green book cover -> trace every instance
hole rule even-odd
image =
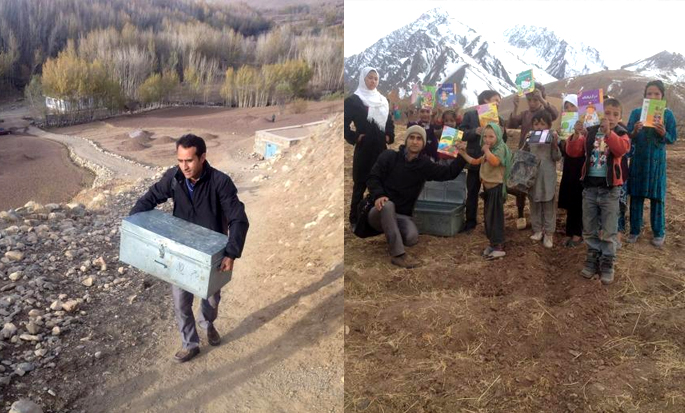
[[[576,112],[562,112],[561,117],[561,126],[559,136],[560,140],[565,140],[572,136],[574,132],[574,128],[576,123],[579,119],[579,114]]]
[[[666,100],[644,99],[642,109],[640,120],[643,124],[644,127],[654,127],[654,123],[658,121],[658,122],[663,123],[664,112],[666,108]]]
[[[435,106],[436,86],[431,86],[423,85],[420,94],[419,107],[427,107],[434,108]]]
[[[518,74],[516,80],[517,91],[519,96],[523,96],[527,93],[532,93],[535,89],[535,85],[533,73],[532,69],[528,70]]]

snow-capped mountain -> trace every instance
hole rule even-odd
[[[416,21],[397,30],[374,44],[363,52],[345,59],[345,81],[350,90],[356,90],[360,68],[367,66],[378,68],[380,76],[379,90],[386,94],[394,89],[399,89],[401,97],[409,93],[413,84],[420,82],[431,85],[439,83],[456,83],[461,85],[459,103],[468,107],[477,104],[477,95],[484,90],[489,89],[495,90],[506,96],[516,91],[514,81],[517,74],[534,66],[536,80],[545,83],[556,81],[554,77],[546,73],[543,68],[532,65],[516,56],[509,46],[486,38],[452,16],[446,9],[436,8],[420,16]]]
[[[525,26],[519,25],[504,32],[505,41],[511,46],[522,60],[541,67],[548,73],[557,79],[563,79],[568,77],[593,73],[608,69],[597,50],[580,42],[572,42],[559,38],[554,32],[544,28],[533,26]]]
[[[655,55],[621,67],[623,69],[638,73],[649,78],[664,80],[670,82],[685,82],[685,57],[678,53],[671,53],[664,51]]]

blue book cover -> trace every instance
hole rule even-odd
[[[438,104],[443,107],[457,107],[457,97],[458,89],[457,84],[453,83],[447,83],[441,85],[438,89],[436,93],[436,100]]]

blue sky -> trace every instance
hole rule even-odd
[[[460,0],[456,1],[378,0],[345,0],[345,27],[344,36],[346,57],[359,53],[393,31],[415,20],[425,11],[440,6],[449,9],[451,14],[481,34],[498,39],[504,30],[517,24],[537,25],[555,31],[559,37],[570,40],[575,39],[597,49],[610,69],[616,69],[623,65],[651,56],[664,50],[685,55],[685,42],[681,41],[685,17],[685,0],[669,1],[629,1],[598,0],[552,1],[543,0],[533,1]],[[611,30],[602,30],[608,26]]]

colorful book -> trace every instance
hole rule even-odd
[[[658,122],[663,123],[664,113],[666,106],[666,100],[644,99],[641,113],[640,122],[642,122],[644,127],[654,127],[654,123],[658,121]]]
[[[456,143],[462,140],[463,135],[463,131],[459,130],[446,126],[442,130],[442,134],[440,140],[438,144],[438,153],[454,158],[458,155],[458,150],[456,147]]]
[[[562,112],[561,117],[561,127],[559,137],[561,140],[565,140],[573,135],[576,122],[579,120],[579,114],[576,112]]]
[[[550,130],[540,130],[538,131],[532,131],[529,139],[529,143],[534,144],[544,144],[551,143],[552,137]]]
[[[597,89],[595,90],[590,90],[583,92],[578,95],[578,101],[579,115],[586,128],[600,124],[604,114],[603,107],[603,89]]]
[[[446,83],[448,84],[443,84],[437,89],[436,96],[437,104],[443,107],[455,107],[458,105],[457,100],[457,94],[458,88],[456,83]]]
[[[485,127],[489,122],[499,123],[498,109],[497,105],[493,103],[481,105],[480,104],[477,108],[480,124],[481,127]]]
[[[420,101],[419,103],[420,107],[428,107],[432,108],[435,107],[435,102],[436,86],[431,86],[423,85],[420,94]]]
[[[533,73],[533,69],[530,69],[518,74],[516,80],[517,91],[519,96],[523,96],[527,93],[532,93],[535,89],[535,85]]]

